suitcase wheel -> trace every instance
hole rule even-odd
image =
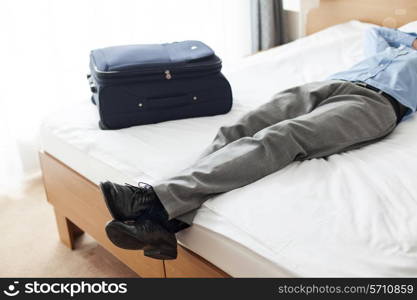
[[[98,124],[100,129],[104,130],[108,130],[111,128],[109,128],[105,125],[104,124],[101,120],[98,122]]]

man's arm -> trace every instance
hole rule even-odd
[[[394,29],[382,27],[373,27],[366,32],[365,39],[365,55],[369,57],[375,54],[384,50],[389,47],[398,47],[401,45],[403,45],[417,49],[417,41],[416,43],[417,34],[413,33],[407,33]]]

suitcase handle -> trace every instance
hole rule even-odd
[[[192,103],[196,101],[198,97],[188,94],[184,94],[182,95],[165,97],[151,98],[146,99],[146,107],[149,109],[165,109],[171,107],[175,107],[187,105]]]
[[[97,88],[95,84],[92,76],[90,75],[92,74],[87,74],[87,78],[89,83],[90,89],[92,93],[97,93]]]

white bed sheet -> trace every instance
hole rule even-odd
[[[178,234],[180,242],[233,276],[417,276],[417,139],[417,121],[414,117],[400,124],[394,133],[384,140],[368,147],[332,156],[327,159],[317,159],[294,163],[284,169],[250,185],[213,198],[206,202],[196,216],[194,226]],[[181,120],[112,131],[102,131],[97,128],[97,111],[88,101],[64,108],[46,119],[41,131],[43,149],[50,153],[95,183],[104,180],[134,183],[138,181],[152,182],[171,175],[190,164],[210,142],[220,126],[232,122],[249,110],[269,100],[274,93],[298,84],[325,79],[330,74],[349,67],[362,58],[362,33],[369,25],[355,21],[335,26],[321,32],[275,49],[252,56],[225,72],[233,87],[235,103],[231,113],[221,116]]]

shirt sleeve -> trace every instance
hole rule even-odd
[[[417,37],[417,33],[407,33],[394,29],[382,27],[373,27],[366,32],[364,44],[365,54],[368,57],[373,55],[384,50],[389,47],[393,47],[397,48],[401,45],[404,45],[408,47],[412,47],[413,42]]]

